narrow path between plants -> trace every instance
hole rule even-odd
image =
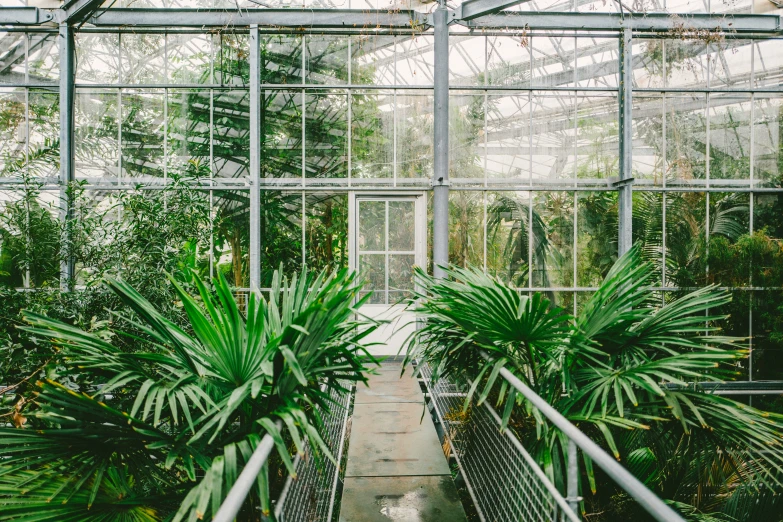
[[[400,362],[387,362],[382,365],[378,375],[370,377],[369,388],[361,384],[357,387],[340,515],[340,522],[409,521],[465,521],[466,517],[429,412],[425,414],[424,397],[417,382],[409,371],[400,379]]]

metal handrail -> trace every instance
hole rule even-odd
[[[567,500],[575,512],[578,502],[577,492],[578,484],[578,465],[576,455],[576,446],[580,449],[653,517],[660,522],[685,522],[683,518],[599,446],[547,402],[507,369],[502,367],[499,374],[533,405],[569,439],[568,455]],[[489,359],[488,354],[482,354],[485,359]]]
[[[274,439],[270,434],[266,434],[256,448],[224,500],[214,518],[212,522],[233,522],[236,518],[244,503],[246,498],[251,490],[269,457],[274,447]],[[278,421],[277,425],[278,431],[281,427],[282,423]]]

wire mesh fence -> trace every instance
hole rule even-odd
[[[565,500],[510,430],[501,433],[499,429],[501,419],[493,409],[485,403],[478,407],[473,406],[463,413],[463,407],[467,388],[442,378],[433,383],[431,379],[431,369],[426,365],[422,365],[421,370],[438,421],[441,425],[448,449],[456,460],[481,520],[495,522],[505,521],[548,522],[578,521]]]
[[[329,522],[332,518],[340,467],[324,457],[317,462],[309,446],[302,457],[296,459],[295,464],[297,475],[295,479],[289,476],[276,506],[275,512],[278,522]],[[351,382],[340,383],[351,391],[342,393],[334,389],[330,393],[330,398],[334,401],[330,412],[323,416],[324,425],[323,438],[337,462],[341,462],[350,405],[353,395]]]

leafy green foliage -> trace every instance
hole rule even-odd
[[[735,362],[748,356],[739,339],[725,336],[714,325],[726,317],[715,312],[731,302],[730,295],[709,285],[662,305],[648,289],[654,277],[652,264],[643,261],[639,245],[616,262],[599,288],[574,317],[551,304],[542,294],[525,295],[477,269],[449,269],[447,279],[437,280],[420,271],[417,275],[424,289],[414,307],[425,323],[409,343],[406,362],[416,357],[431,363],[434,378],[449,375],[472,379],[464,409],[492,398],[503,408],[503,426],[512,425],[524,439],[526,447],[556,483],[562,479],[567,451],[564,437],[525,400],[498,377],[501,367],[510,370],[578,427],[599,441],[633,472],[666,498],[710,511],[726,509],[735,494],[747,495],[750,487],[763,495],[781,490],[783,465],[783,416],[764,412],[723,397],[704,392],[695,382],[731,380],[737,376]],[[594,493],[600,476],[586,458],[585,477]],[[609,484],[587,501],[600,506],[603,492],[615,488]],[[733,516],[754,520],[750,514],[732,512]]]
[[[108,278],[107,287],[123,304],[128,312],[113,314],[118,325],[112,332],[137,344],[132,352],[118,349],[111,337],[90,332],[34,312],[25,312],[26,332],[51,341],[65,362],[67,375],[78,374],[89,376],[64,387],[62,378],[38,383],[36,397],[17,412],[27,420],[23,428],[0,428],[0,520],[145,520],[196,520],[216,510],[265,432],[273,435],[281,462],[293,473],[287,440],[301,453],[307,440],[319,458],[333,459],[320,434],[323,411],[330,410],[329,388],[343,389],[345,383],[364,379],[372,360],[361,341],[375,326],[354,321],[353,303],[361,287],[349,271],[313,274],[306,271],[289,281],[276,272],[269,302],[252,294],[243,314],[223,276],[214,280],[214,290],[196,276],[193,280],[197,293],[191,296],[175,279],[171,281],[187,316],[190,333],[159,312],[150,302],[124,280]],[[257,506],[269,514],[268,488],[262,477],[243,510],[242,520],[254,520]]]

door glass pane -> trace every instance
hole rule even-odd
[[[362,297],[372,291],[372,297],[368,300],[368,304],[384,304],[386,283],[385,271],[386,254],[364,254],[359,256],[359,272],[361,277],[365,282],[362,293]]]
[[[385,227],[386,205],[386,201],[359,201],[359,229],[358,246],[360,251],[385,251]]]
[[[410,200],[402,201],[389,201],[389,251],[414,251],[415,222],[414,201]]]
[[[405,298],[411,297],[411,292],[413,289],[413,268],[415,261],[415,256],[412,254],[389,254],[389,304],[393,304],[398,302]]]

